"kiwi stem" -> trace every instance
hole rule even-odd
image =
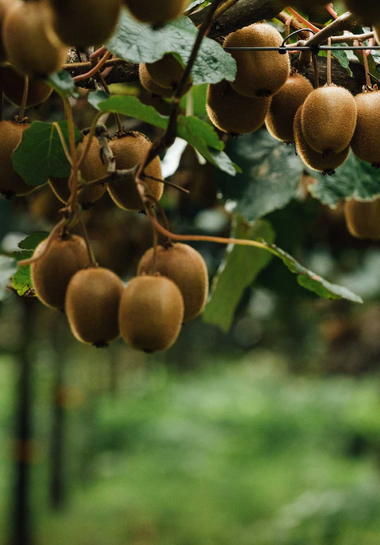
[[[313,25],[303,17],[296,11],[292,8],[289,6],[285,8],[287,9],[286,10],[292,15],[300,22],[315,32],[318,33],[320,29]]]
[[[107,52],[97,64],[89,71],[83,74],[73,77],[74,81],[80,81],[88,79],[95,76],[101,69],[112,54],[111,52]]]
[[[69,143],[70,152],[72,163],[72,169],[71,174],[69,180],[69,187],[71,194],[68,204],[71,215],[75,215],[77,207],[78,178],[78,163],[76,157],[75,129],[73,116],[73,112],[69,100],[64,96],[64,102],[67,120],[68,121]]]
[[[153,231],[153,251],[152,264],[151,269],[152,275],[155,275],[157,271],[157,263],[156,265],[157,257],[158,235],[158,232],[156,228],[152,225]]]
[[[367,52],[363,50],[363,61],[365,72],[366,80],[366,84],[367,88],[371,88],[371,83],[372,85],[371,79],[369,65],[368,61],[368,57],[366,53]],[[360,41],[358,45],[362,45]]]
[[[108,95],[112,95],[111,94],[110,90],[102,74],[99,72],[97,75],[97,77],[103,87],[105,91]],[[120,115],[118,113],[114,113],[114,116],[116,123],[118,127],[118,131],[119,133],[123,133],[123,127],[121,121]]]
[[[313,61],[314,77],[314,85],[315,89],[318,89],[319,87],[319,75],[318,60],[318,56],[314,54],[312,56]]]
[[[72,161],[71,156],[67,147],[66,142],[61,129],[58,123],[59,122],[53,122],[53,125],[56,129],[58,134],[66,157],[70,165],[72,165]]]
[[[20,109],[18,119],[20,122],[24,119],[27,101],[29,89],[29,77],[25,75],[24,82],[24,86],[22,100]]]
[[[85,242],[91,266],[96,267],[99,265],[96,261],[94,253],[92,249],[87,230],[83,220],[83,218],[81,214],[79,214],[79,222]]]
[[[327,85],[330,86],[332,85],[332,51],[330,50],[328,50],[327,55]],[[330,36],[330,38],[328,40],[328,46],[331,46],[332,41]]]

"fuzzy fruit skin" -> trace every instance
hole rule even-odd
[[[152,3],[152,0],[124,0],[125,4],[133,16],[138,20],[142,22],[151,24],[153,26],[159,26],[180,16],[187,7],[189,0],[162,0],[159,2]]]
[[[254,132],[261,127],[268,113],[271,101],[271,98],[254,98],[246,97],[237,93],[227,82],[224,81],[217,84],[213,84],[208,86],[206,109],[209,117],[214,126],[227,133],[236,134],[246,134]]]
[[[67,49],[60,44],[58,40],[54,40],[53,33],[50,27],[50,12],[46,3],[36,2],[22,2],[17,0],[11,8],[7,11],[3,26],[3,38],[8,60],[22,74],[30,76],[45,76],[59,70],[67,58]]]
[[[265,121],[267,129],[272,136],[280,141],[289,142],[294,142],[294,135],[293,128],[295,116],[299,107],[303,104],[306,99],[313,90],[313,86],[306,78],[300,75],[296,75],[290,77],[282,88],[277,94],[273,96],[269,111]]]
[[[290,63],[288,54],[283,55],[279,55],[277,51],[258,52],[246,51],[230,51],[237,63],[237,76],[235,80],[231,85],[237,93],[250,97],[268,97],[278,92],[286,82],[290,74]],[[250,25],[228,35],[225,41],[224,47],[278,47],[282,44],[283,39],[279,32],[270,25],[261,23]]]
[[[4,47],[3,40],[3,32],[2,28],[4,19],[6,14],[9,9],[15,2],[15,0],[0,0],[0,63],[4,63],[7,59],[7,55]]]
[[[46,254],[37,261],[31,264],[31,277],[36,294],[40,301],[47,306],[59,309],[64,309],[66,292],[70,281],[76,272],[89,266],[89,260],[85,242],[83,238],[74,235],[70,235],[66,238],[56,238],[51,244]],[[36,257],[42,253],[46,245],[46,239],[38,245],[32,256]]]
[[[296,148],[299,155],[305,165],[314,170],[329,174],[333,174],[335,170],[345,162],[348,157],[350,152],[350,148],[349,146],[344,150],[336,154],[324,156],[311,148],[306,141],[303,134],[301,120],[303,107],[301,106],[296,114],[294,122],[294,133]]]
[[[351,147],[354,153],[358,158],[371,164],[376,167],[380,167],[380,144],[378,137],[380,130],[380,91],[359,93],[355,98],[358,113],[356,129],[353,137],[351,141]]]
[[[184,69],[179,61],[171,54],[166,54],[163,58],[153,63],[146,64],[147,70],[153,81],[158,85],[165,88],[175,89],[180,82],[184,72]],[[192,82],[189,80],[187,84]]]
[[[21,124],[11,121],[0,121],[0,128],[0,194],[8,198],[15,196],[23,196],[32,192],[35,188],[25,183],[21,177],[17,174],[13,168],[12,159],[12,154],[21,142],[23,133],[31,125],[27,124]]]
[[[3,91],[6,98],[15,105],[19,107],[21,106],[25,82],[25,76],[20,74],[10,66],[5,66],[0,68],[0,72],[3,83]],[[52,87],[46,84],[42,79],[30,77],[28,85],[28,93],[26,105],[27,108],[39,105],[46,101],[49,98],[53,91]]]
[[[80,167],[81,176],[85,182],[90,182],[103,177],[107,175],[107,167],[103,163],[101,159],[99,141],[93,137],[89,151]],[[79,201],[85,208],[92,204],[103,196],[106,191],[106,186],[98,185],[89,189],[84,189],[79,195]],[[63,203],[67,203],[70,196],[70,192],[68,186],[68,178],[56,178],[52,177],[49,182],[55,194]],[[81,143],[77,146],[77,160],[81,157],[82,152],[88,141],[89,135],[86,135]]]
[[[165,350],[174,344],[180,332],[184,314],[184,305],[181,292],[174,282],[167,278],[159,276],[140,276],[133,279],[124,290],[121,299],[119,314],[119,324],[121,335],[127,344],[136,349],[149,353]]]
[[[363,239],[380,240],[380,199],[364,202],[351,199],[345,202],[344,209],[346,224],[350,234],[356,238]]]
[[[152,78],[148,70],[148,65],[143,63],[139,64],[139,76],[141,85],[149,92],[153,95],[161,96],[163,98],[171,98],[174,93],[174,87],[163,87],[157,84]],[[184,87],[181,96],[185,96],[192,86],[192,82],[188,82]]]
[[[303,105],[302,112],[302,131],[308,145],[316,151],[325,155],[341,152],[348,146],[354,134],[357,120],[357,108],[355,100],[351,93],[346,89],[332,85],[323,87],[315,90],[307,97]]]
[[[120,302],[124,286],[119,277],[107,268],[92,267],[78,272],[72,277],[67,289],[65,303],[65,309],[71,330],[76,339],[82,343],[94,345],[98,347],[105,346],[120,336],[118,317]]]
[[[133,132],[114,139],[110,143],[110,147],[115,157],[117,169],[129,169],[141,162],[151,145],[150,140],[144,135],[138,132]],[[118,181],[109,183],[108,187],[108,191],[111,197],[118,206],[126,210],[142,210],[144,206],[140,196],[133,177],[129,180]],[[147,192],[158,201],[162,197],[163,191],[163,184],[152,179],[146,178]],[[145,170],[146,175],[150,175],[156,178],[162,179],[160,159],[156,157]]]
[[[193,319],[203,311],[207,300],[209,283],[207,267],[201,254],[189,245],[180,243],[176,243],[168,248],[161,246],[157,246],[156,265],[157,272],[173,281],[180,289],[184,302],[184,320],[185,322]],[[150,274],[152,268],[154,251],[152,247],[144,254],[139,263],[138,268],[138,275]]]
[[[377,0],[344,0],[348,10],[352,12],[359,20],[370,25],[380,22],[380,5]]]
[[[121,0],[48,0],[53,12],[53,23],[54,29],[61,41],[69,46],[84,47],[105,43],[111,36],[117,24],[121,7]]]

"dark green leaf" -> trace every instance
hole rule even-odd
[[[1,255],[0,258],[0,301],[4,300],[9,294],[9,290],[6,288],[9,286],[11,278],[17,269],[17,265],[15,260],[11,257]]]
[[[118,29],[107,45],[108,49],[117,56],[127,61],[137,63],[151,63],[161,59],[167,53],[171,52],[180,56],[185,64],[188,62],[198,32],[196,26],[186,17],[180,18],[155,31],[151,26],[137,22],[124,11],[120,21]],[[202,44],[192,71],[192,78],[195,85],[206,83],[217,83],[223,80],[233,81],[236,76],[236,64],[232,56],[225,52],[220,44],[206,37]]]
[[[23,178],[26,183],[32,186],[39,186],[45,184],[48,180],[50,176],[64,178],[70,175],[71,168],[65,154],[57,131],[54,125],[50,123],[36,121],[31,124],[31,127],[24,131],[22,141],[14,153],[12,159],[14,168],[19,175]],[[68,134],[68,126],[66,121],[60,121],[59,125],[64,136],[67,146],[69,141]],[[82,134],[75,128],[75,138],[77,143],[83,138]]]
[[[34,251],[37,246],[48,236],[48,233],[44,232],[36,232],[28,236],[19,243],[18,246],[21,250],[27,250]]]
[[[24,296],[27,292],[28,296],[33,294],[33,286],[30,273],[30,265],[19,267],[12,278],[12,286],[19,296]],[[30,235],[20,242],[18,245],[21,250],[22,251],[13,253],[14,260],[18,261],[31,258],[35,249],[41,241],[42,242],[49,234],[45,232],[37,232]]]
[[[203,321],[218,326],[222,331],[228,332],[232,324],[235,310],[246,288],[251,285],[259,273],[269,262],[272,258],[270,253],[251,247],[234,245],[227,249],[225,258],[214,280],[212,295],[203,313]],[[242,217],[235,217],[232,237],[253,240],[265,239],[270,245],[274,240],[275,234],[270,224],[265,221],[259,221],[253,225],[246,223]]]
[[[62,96],[67,97],[76,94],[76,88],[74,80],[71,76],[65,69],[59,72],[51,75],[47,78],[47,82],[56,92]]]

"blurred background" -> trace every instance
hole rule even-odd
[[[0,305],[0,543],[16,545],[210,545],[378,545],[380,541],[380,275],[380,247],[376,243],[356,241],[347,232],[341,207],[330,209],[311,197],[307,188],[315,181],[303,172],[293,181],[298,191],[266,216],[276,234],[276,243],[314,271],[364,297],[365,304],[322,300],[302,288],[279,260],[273,260],[244,292],[228,332],[199,318],[185,326],[176,344],[164,354],[146,355],[131,350],[120,340],[104,350],[85,346],[73,340],[64,315],[44,307],[36,298],[11,293]],[[190,197],[168,188],[162,201],[174,232],[230,235],[232,212],[246,190],[266,181],[251,178],[261,145],[267,145],[267,132],[263,130],[256,134],[228,141],[228,153],[245,172],[234,180],[199,162],[198,156],[179,141],[163,160],[165,177],[191,191]],[[152,245],[152,234],[146,216],[119,210],[105,195],[85,216],[98,263],[115,271],[126,281],[136,273],[137,260]],[[36,231],[48,232],[59,218],[60,203],[47,185],[26,198],[0,202],[0,238],[3,251],[11,254],[24,237]],[[222,264],[226,247],[206,243],[195,246],[207,261],[211,281]],[[53,98],[39,109],[29,113],[30,120],[62,118],[60,101]],[[90,125],[92,113],[79,98],[75,109],[77,126],[82,129]],[[196,115],[204,115],[204,88],[198,88],[193,105]],[[126,119],[126,129],[139,129],[155,138],[151,127]],[[141,93],[140,88],[118,86],[117,92]],[[5,117],[10,118],[15,113],[9,104]],[[155,105],[165,111],[166,103]]]

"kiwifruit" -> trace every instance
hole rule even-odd
[[[6,98],[15,105],[21,107],[25,83],[25,76],[20,74],[11,66],[5,66],[0,68],[0,76],[2,80],[3,91]],[[31,77],[30,76],[28,84],[28,92],[26,106],[27,108],[39,105],[46,101],[51,95],[53,90],[52,87],[46,84],[43,79]]]
[[[184,302],[184,321],[188,321],[193,319],[201,313],[205,306],[208,294],[208,274],[206,265],[201,254],[189,245],[180,243],[176,243],[169,247],[158,246],[156,254],[156,269],[159,274],[170,279],[177,285],[181,292]],[[144,254],[139,263],[138,268],[138,275],[147,274],[152,273],[152,268],[155,249],[151,248]]]
[[[6,120],[0,122],[0,194],[7,198],[11,198],[15,196],[22,196],[31,193],[35,188],[25,183],[19,174],[14,170],[12,162],[12,154],[21,142],[23,133],[30,125],[26,123],[19,123],[12,121]]]
[[[139,66],[139,77],[141,85],[149,92],[153,95],[159,96],[163,98],[168,98],[172,97],[173,93],[173,88],[167,88],[161,87],[154,82],[149,73],[147,69],[147,65],[142,62]]]
[[[286,82],[290,74],[290,63],[288,53],[281,55],[276,51],[230,51],[237,63],[237,77],[231,84],[235,91],[242,95],[250,97],[268,97],[278,92]],[[278,47],[282,45],[283,39],[279,32],[273,27],[264,23],[260,23],[250,25],[228,35],[225,41],[224,47]]]
[[[319,153],[326,155],[342,152],[349,145],[355,131],[357,119],[357,108],[355,100],[351,93],[347,90],[341,87],[333,85],[322,87],[314,90],[306,99],[303,105],[301,118],[303,136],[310,147]]]
[[[254,98],[243,96],[238,93],[225,81],[215,84],[209,85],[208,89],[206,106],[208,115],[212,123],[218,128],[224,132],[232,134],[246,134],[251,133],[259,129],[262,125],[269,110],[271,98]]]
[[[118,316],[123,284],[119,277],[109,269],[97,267],[92,267],[78,271],[71,279],[67,289],[65,301],[65,309],[71,330],[76,339],[83,343],[103,347],[120,336]]]
[[[2,28],[4,19],[7,11],[13,5],[14,1],[15,0],[0,0],[0,63],[6,62],[7,58],[7,57],[3,42],[3,38],[2,34],[3,34]]]
[[[45,76],[60,69],[67,57],[67,49],[55,38],[50,26],[50,9],[44,2],[16,0],[6,13],[3,25],[3,39],[8,61],[22,74],[30,76]]]
[[[154,82],[161,87],[175,89],[178,85],[184,73],[184,69],[180,62],[175,57],[173,54],[166,54],[163,58],[153,63],[146,64],[146,67],[149,74]],[[190,82],[190,77],[187,81],[187,86]]]
[[[380,147],[378,137],[380,130],[380,91],[370,91],[358,94],[355,98],[358,113],[357,118],[357,123],[354,135],[351,141],[351,147],[356,156],[362,160],[371,163],[375,168],[380,168]]]
[[[350,234],[356,238],[363,239],[380,240],[380,199],[376,199],[371,201],[359,201],[354,199],[350,199],[345,202],[344,208],[346,224]]]
[[[99,141],[94,137],[92,139],[90,148],[83,163],[81,164],[80,169],[81,176],[84,182],[90,182],[101,178],[107,176],[107,167],[102,163]],[[78,201],[86,209],[103,196],[106,190],[105,185],[89,186],[87,189],[85,184],[78,197]],[[68,178],[59,178],[51,177],[50,184],[55,194],[63,203],[67,203],[70,196],[70,191],[68,185]],[[89,136],[87,134],[77,148],[77,159],[80,158],[84,148],[87,144]]]
[[[184,313],[184,303],[180,290],[173,281],[165,277],[144,275],[134,278],[123,291],[119,312],[119,324],[121,335],[127,344],[136,349],[150,353],[167,349],[175,343],[181,329]]]
[[[348,146],[341,152],[331,155],[324,155],[317,152],[310,147],[306,141],[303,134],[301,121],[303,105],[297,111],[294,122],[294,135],[297,152],[305,165],[314,170],[322,172],[325,174],[334,174],[335,170],[345,162],[349,155],[350,151],[350,147]]]
[[[133,16],[138,20],[145,23],[148,23],[154,26],[160,26],[167,22],[179,17],[186,8],[190,0],[162,0],[158,3],[151,0],[124,0],[125,4]]]
[[[62,42],[70,46],[83,47],[105,43],[111,36],[116,26],[119,17],[121,6],[121,0],[48,0],[51,6],[53,13],[53,27],[59,38]]]
[[[150,141],[144,134],[137,132],[130,132],[113,139],[110,143],[110,147],[116,160],[116,169],[129,169],[134,167],[142,161],[151,145]],[[133,175],[128,179],[109,183],[108,187],[108,191],[111,197],[118,206],[126,210],[142,210],[144,206],[137,188]],[[147,193],[156,200],[160,200],[163,193],[163,184],[152,178],[162,179],[161,166],[159,157],[156,157],[148,166],[145,170],[145,178]]]
[[[89,259],[85,241],[84,239],[75,235],[67,235],[53,240],[45,254],[35,262],[31,264],[31,276],[34,289],[39,300],[47,306],[64,310],[66,290],[71,279],[76,272],[89,266]],[[47,238],[38,245],[33,254],[33,258],[38,257],[45,249],[47,242]]]
[[[273,137],[281,141],[288,142],[294,142],[294,137],[293,128],[295,116],[299,107],[303,104],[309,94],[313,91],[313,87],[309,81],[303,76],[297,74],[288,78],[286,83],[277,94],[273,96],[269,111],[265,121],[267,129]]]
[[[348,10],[352,12],[359,20],[369,25],[373,25],[375,23],[380,22],[380,3],[376,0],[344,0]]]

